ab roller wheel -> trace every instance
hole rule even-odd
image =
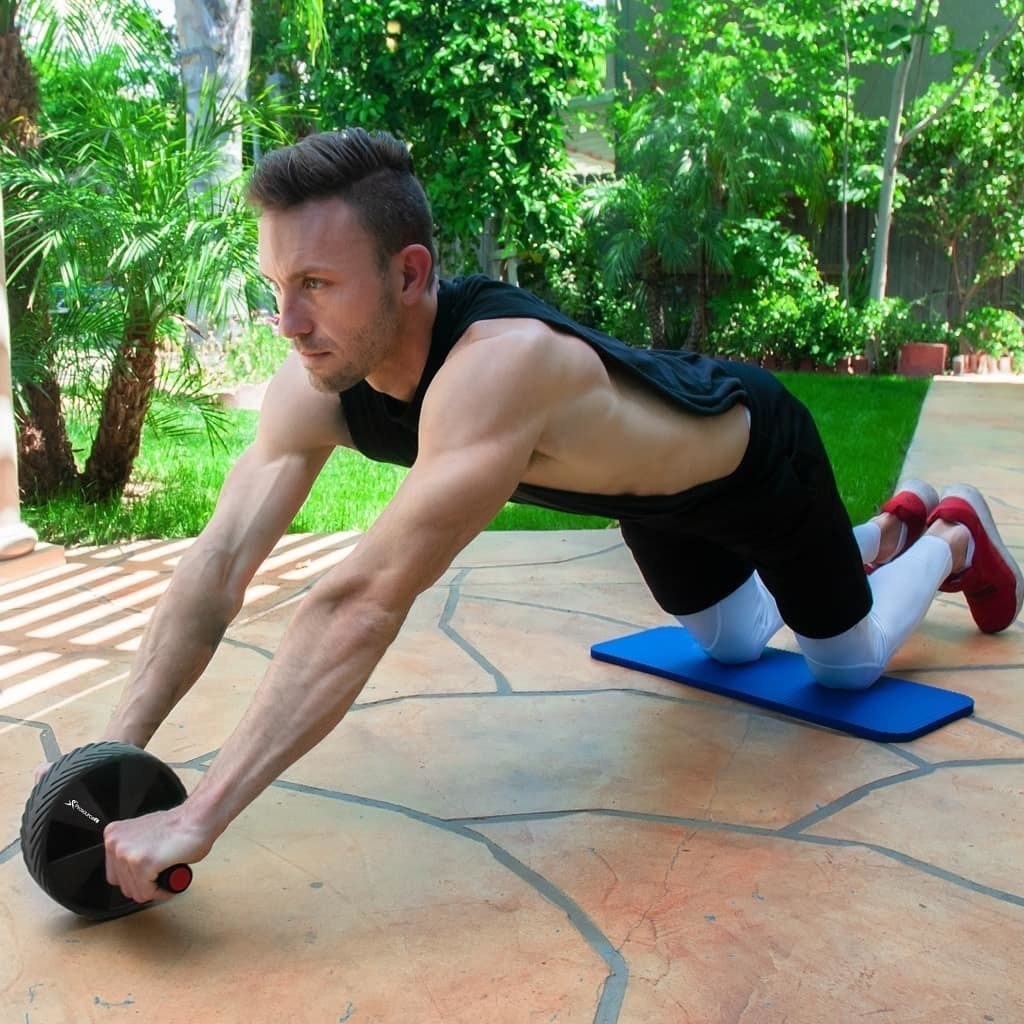
[[[131,745],[103,741],[75,749],[54,762],[34,788],[26,804],[21,827],[21,847],[28,871],[41,888],[66,909],[89,919],[102,920],[130,914],[145,905],[134,902],[106,881],[103,830],[108,823],[175,807],[184,801],[187,791],[173,771],[155,756]],[[187,888],[193,875],[188,865],[176,865],[161,872],[156,884],[170,892],[180,892]]]

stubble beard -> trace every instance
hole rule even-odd
[[[345,346],[354,356],[348,365],[325,374],[317,373],[311,369],[307,370],[307,376],[313,388],[321,393],[334,394],[349,390],[366,379],[397,340],[398,326],[396,303],[385,293],[372,320],[367,324],[349,334],[345,341]]]

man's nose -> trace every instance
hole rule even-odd
[[[307,335],[312,332],[312,323],[308,315],[304,310],[301,302],[288,300],[282,297],[278,302],[278,331],[284,338],[293,339]]]

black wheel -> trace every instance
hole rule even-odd
[[[55,761],[34,788],[26,804],[21,826],[21,843],[24,860],[33,879],[59,904],[81,916],[101,920],[128,914],[144,906],[125,897],[118,888],[106,883],[103,829],[111,821],[135,817],[177,806],[187,795],[185,788],[172,770],[153,755],[133,746],[105,741],[77,748]]]

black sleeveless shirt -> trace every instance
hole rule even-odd
[[[633,376],[693,415],[718,415],[744,399],[746,388],[735,366],[692,353],[669,350],[635,349],[603,333],[577,323],[526,290],[480,275],[440,281],[436,317],[424,372],[412,400],[408,404],[376,391],[364,381],[339,394],[347,427],[356,449],[371,459],[410,467],[417,457],[419,416],[426,391],[456,342],[477,321],[510,318],[537,319],[558,330],[574,335],[589,343],[608,366]],[[520,483],[509,500],[569,512],[614,518],[668,512],[674,503],[671,496],[653,496],[585,494]]]

